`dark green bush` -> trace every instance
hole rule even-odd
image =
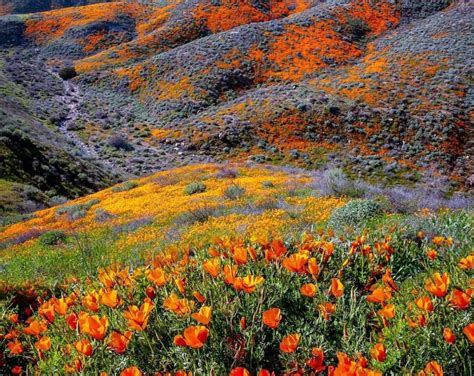
[[[77,76],[77,73],[74,67],[68,66],[69,67],[64,67],[59,70],[58,74],[60,78],[64,80],[68,80],[73,78]]]
[[[336,228],[353,227],[357,227],[367,222],[382,212],[381,205],[375,201],[369,200],[354,200],[335,210],[331,216],[329,222],[330,226]]]
[[[46,246],[52,246],[57,245],[62,243],[66,240],[67,236],[65,232],[60,230],[52,230],[54,231],[49,231],[43,234],[39,237],[39,241],[41,245]]]
[[[241,198],[245,193],[245,188],[235,184],[228,186],[224,192],[224,196],[229,199],[233,200]]]
[[[185,187],[185,191],[184,189],[185,194],[190,195],[196,194],[198,193],[202,193],[206,191],[206,186],[204,183],[200,182],[193,182]]]

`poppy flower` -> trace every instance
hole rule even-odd
[[[37,336],[48,329],[45,323],[41,321],[37,320],[32,320],[34,321],[30,322],[29,326],[24,329],[23,330],[24,333],[30,335]]]
[[[450,328],[444,328],[443,331],[443,336],[446,342],[450,344],[456,343],[455,342],[456,338],[454,334]]]
[[[99,298],[100,298],[98,293],[94,291],[94,292],[89,293],[83,297],[82,302],[83,306],[94,312],[99,310]]]
[[[418,308],[425,311],[430,312],[431,312],[434,310],[434,306],[432,301],[431,300],[428,296],[423,296],[425,297],[418,298],[415,302]]]
[[[229,285],[233,284],[235,280],[238,268],[236,265],[232,266],[233,265],[225,265],[224,268],[224,282]]]
[[[164,271],[160,268],[154,268],[156,269],[147,270],[146,269],[145,274],[148,280],[158,286],[164,286],[166,283],[166,276]]]
[[[50,323],[54,322],[55,316],[55,307],[53,303],[49,301],[44,303],[38,308],[38,313],[45,319]]]
[[[91,356],[93,351],[93,349],[91,343],[86,339],[82,339],[78,341],[74,344],[74,345],[77,351],[82,354],[86,356]]]
[[[311,368],[315,371],[317,372],[321,372],[325,370],[326,366],[324,366],[324,361],[325,357],[324,354],[323,349],[314,347],[312,350],[312,358],[307,361],[306,365]]]
[[[11,370],[11,374],[14,375],[19,375],[23,372],[23,368],[20,366],[14,366]]]
[[[426,365],[425,370],[424,370],[427,375],[432,376],[443,376],[443,370],[441,366],[435,361],[431,361]]]
[[[71,313],[66,317],[66,321],[68,325],[71,330],[75,330],[77,329],[78,321],[78,317],[75,313]]]
[[[309,284],[304,284],[300,289],[301,294],[307,297],[313,297],[315,296],[317,291],[317,287],[316,285],[312,283],[307,283]]]
[[[204,303],[206,300],[206,299],[200,292],[196,291],[195,292],[194,290],[193,295],[198,302],[200,303]]]
[[[250,372],[245,368],[241,367],[237,367],[237,368],[232,369],[229,374],[229,376],[250,376]]]
[[[54,301],[54,309],[57,314],[61,316],[62,316],[66,315],[68,308],[69,307],[66,301],[66,299],[62,298]]]
[[[134,305],[128,307],[128,310],[123,313],[124,317],[127,319],[129,328],[134,329],[138,331],[143,331],[146,327],[152,310],[153,310],[154,306],[151,301],[147,298],[141,306],[140,308]]]
[[[441,236],[436,236],[432,238],[432,243],[437,246],[441,246],[444,243],[445,239],[445,238]]]
[[[233,249],[233,258],[237,265],[242,265],[247,263],[247,252],[246,248],[239,246],[238,246]]]
[[[395,306],[392,304],[387,304],[386,306],[379,310],[377,312],[378,315],[386,319],[393,319],[395,316]]]
[[[281,351],[286,353],[290,353],[295,352],[299,344],[300,339],[300,335],[298,334],[292,334],[283,338],[279,346]]]
[[[245,330],[246,328],[246,317],[244,316],[243,315],[239,321],[239,325],[241,329],[241,330]]]
[[[175,295],[177,294],[171,294],[166,298],[164,299],[163,304],[164,308],[177,314],[181,316],[188,314],[191,312],[191,304],[185,299],[180,299]]]
[[[129,367],[125,369],[120,373],[120,376],[141,376],[144,374],[136,367]]]
[[[255,291],[256,287],[264,282],[265,280],[263,277],[259,276],[247,276],[242,279],[242,286],[243,290],[247,293],[251,293]]]
[[[44,336],[35,343],[34,345],[36,349],[44,352],[49,350],[51,347],[51,340],[49,337],[45,336]]]
[[[386,350],[385,346],[381,343],[379,343],[372,347],[372,348],[370,351],[371,357],[375,360],[379,362],[384,362],[386,359]]]
[[[474,254],[471,254],[464,258],[461,258],[459,262],[459,267],[464,270],[470,270],[474,269]]]
[[[100,268],[99,270],[98,268],[98,278],[101,283],[107,288],[111,288],[115,286],[116,282],[115,280],[116,274],[113,270],[105,269]]]
[[[463,332],[468,339],[471,343],[474,343],[474,323],[471,323],[464,327]]]
[[[437,254],[436,250],[432,249],[430,249],[426,252],[426,256],[432,261],[436,259],[437,255]]]
[[[17,355],[23,353],[23,347],[21,342],[16,339],[13,341],[8,343],[7,346],[9,350],[11,355]]]
[[[265,369],[261,369],[258,373],[257,376],[275,376],[275,375],[272,371],[272,373],[269,371]]]
[[[337,298],[339,298],[343,296],[344,292],[344,286],[341,281],[337,278],[333,278],[331,281],[331,286],[330,291],[333,296]]]
[[[8,320],[9,318],[10,323],[13,323],[14,324],[19,322],[19,315],[17,314],[10,314]]]
[[[330,319],[331,313],[332,315],[335,311],[336,313],[336,306],[333,304],[329,302],[325,302],[327,303],[324,303],[319,306],[319,309],[323,317],[326,321]]]
[[[206,327],[202,326],[190,326],[184,330],[183,335],[179,335],[175,336],[174,341],[175,345],[184,347],[199,348],[203,347],[209,336],[209,331]]]
[[[214,278],[217,278],[221,270],[219,258],[214,258],[209,260],[208,260],[202,264],[203,268],[208,274]]]
[[[101,319],[97,315],[91,316],[87,313],[81,312],[78,320],[79,328],[81,332],[94,338],[97,340],[101,340],[105,337],[108,326],[108,319],[104,315]]]
[[[389,289],[382,287],[376,287],[372,292],[366,299],[368,302],[377,303],[384,303],[388,300],[391,299],[392,296]]]
[[[394,291],[398,291],[398,287],[391,276],[391,270],[387,268],[382,278],[383,283],[389,288],[393,290]]]
[[[104,291],[106,290],[101,290],[100,293],[100,303],[111,308],[115,308],[121,303],[118,294],[116,290]]]
[[[131,331],[127,331],[123,334],[120,333],[116,331],[114,331],[110,334],[109,339],[107,345],[109,349],[119,354],[121,354],[125,352],[127,348],[132,336],[132,332]]]
[[[471,298],[469,295],[462,291],[458,289],[454,289],[451,294],[449,301],[453,307],[463,310],[468,308],[470,304]]]
[[[145,290],[145,294],[146,294],[148,298],[153,299],[156,297],[156,293],[155,289],[151,286],[148,286]]]
[[[437,271],[431,277],[426,280],[425,285],[425,289],[432,294],[438,297],[443,297],[446,295],[450,281],[449,277],[447,273],[443,273],[442,277]]]
[[[308,259],[308,258],[307,254],[303,253],[296,253],[291,255],[283,260],[282,264],[288,271],[296,273],[304,273],[306,270],[306,266]]]
[[[316,258],[312,257],[313,258],[309,258],[308,261],[307,267],[310,274],[314,276],[318,275],[319,271],[319,266],[318,266]]]
[[[208,325],[211,319],[212,309],[211,307],[204,306],[202,306],[198,313],[194,313],[190,316],[200,323],[204,325]]]
[[[184,294],[185,290],[185,280],[184,280],[180,278],[176,278],[174,281],[175,284],[178,289],[178,291],[182,294]]]
[[[262,322],[267,326],[273,329],[277,328],[278,327],[280,323],[282,318],[281,316],[281,312],[279,308],[272,308],[263,312],[262,317]]]

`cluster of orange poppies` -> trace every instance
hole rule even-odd
[[[0,338],[6,341],[6,355],[9,359],[21,356],[28,348],[28,360],[33,355],[37,364],[47,360],[49,351],[61,351],[65,356],[64,372],[71,373],[86,371],[87,359],[100,352],[106,351],[118,356],[127,352],[135,336],[146,333],[150,324],[159,319],[152,316],[160,309],[181,318],[189,318],[200,324],[181,328],[171,341],[174,346],[190,350],[205,348],[208,341],[219,341],[211,327],[214,312],[223,309],[204,296],[190,281],[192,276],[220,288],[223,294],[228,290],[244,298],[262,295],[266,281],[265,269],[271,266],[282,275],[304,279],[298,290],[303,297],[314,302],[320,293],[323,300],[318,301],[319,314],[327,322],[336,311],[339,300],[345,297],[344,270],[354,262],[351,256],[358,254],[373,260],[376,256],[387,261],[395,251],[387,238],[370,246],[364,237],[358,237],[352,244],[335,277],[322,278],[335,251],[335,243],[306,236],[293,253],[281,240],[249,245],[239,241],[228,243],[217,242],[206,251],[211,257],[199,260],[190,256],[190,252],[172,249],[157,256],[146,266],[133,270],[115,265],[98,271],[97,282],[88,279],[82,286],[96,286],[95,290],[80,291],[81,284],[73,284],[71,292],[60,297],[37,298],[38,306],[36,315],[29,306],[28,311],[12,313],[9,318],[12,328]],[[434,312],[441,301],[434,302],[433,299],[445,299],[448,308],[455,310],[469,310],[474,287],[463,290],[457,286],[451,288],[450,274],[435,272],[427,276],[423,293],[417,295],[407,309],[416,316],[405,317],[413,328],[427,325],[428,315]],[[324,348],[314,347],[303,365],[291,360],[291,376],[325,371],[329,375],[381,375],[380,371],[374,369],[374,362],[384,363],[389,353],[381,337],[369,350],[371,362],[360,354],[354,359],[345,353],[338,352],[336,365],[327,364]],[[392,277],[390,269],[384,267],[379,274],[380,278],[371,283],[365,301],[371,305],[385,328],[397,316],[397,307],[393,300],[401,291]],[[286,319],[281,307],[271,306],[264,310],[259,299],[259,315],[251,319],[276,333]],[[300,332],[281,333],[278,347],[282,355],[290,355],[298,352],[304,339]],[[474,322],[463,327],[462,334],[448,327],[443,328],[443,337],[448,344],[455,344],[459,335],[464,335],[470,343],[474,343]],[[443,375],[442,366],[435,361],[430,361],[418,375]],[[458,269],[468,271],[474,269],[473,254],[460,259]],[[238,276],[240,272],[259,262],[263,263],[257,275]],[[121,370],[121,376],[142,375],[142,371],[134,366]],[[249,371],[241,366],[230,370],[230,375],[250,375]],[[19,364],[9,370],[14,374],[20,374],[24,371]],[[70,339],[66,345],[55,342],[59,336]],[[245,329],[247,325],[246,317],[240,317],[240,328]],[[274,375],[270,370],[261,369],[259,376]],[[434,238],[433,242],[438,248],[447,242]],[[175,375],[190,375],[189,371],[177,371]],[[0,365],[5,364],[0,357]],[[472,278],[469,283],[474,286]]]

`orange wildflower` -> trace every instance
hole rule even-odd
[[[344,292],[344,286],[341,281],[337,278],[333,278],[331,281],[331,287],[330,291],[333,296],[337,298],[339,298],[343,296]]]
[[[86,356],[91,356],[93,351],[93,349],[91,343],[86,339],[82,339],[78,341],[74,344],[74,345],[77,351],[82,354]]]
[[[426,280],[425,285],[425,289],[432,294],[438,297],[444,297],[447,292],[450,280],[447,273],[443,273],[442,277],[437,271],[431,277]]]
[[[286,258],[282,261],[282,264],[288,271],[296,273],[304,273],[306,270],[306,265],[308,261],[308,255],[305,253],[295,253]]]
[[[247,263],[247,251],[244,247],[238,246],[236,246],[233,250],[233,256],[234,260],[237,264],[238,265],[242,265]]]
[[[51,340],[49,337],[45,336],[40,339],[34,345],[37,350],[44,351],[48,351],[51,347]]]
[[[225,265],[224,268],[224,282],[229,285],[234,283],[235,281],[236,276],[238,268],[236,265],[232,266],[233,265]]]
[[[471,298],[469,295],[462,291],[458,289],[454,289],[451,294],[449,301],[453,307],[463,310],[468,308],[470,304]]]
[[[318,266],[316,258],[313,257],[308,259],[308,262],[307,266],[308,270],[311,275],[315,276],[319,274],[319,266]]]
[[[54,321],[55,315],[55,306],[53,302],[49,301],[44,303],[38,308],[38,313],[49,322],[51,323]]]
[[[437,256],[437,254],[436,250],[432,249],[430,249],[426,252],[426,256],[431,260],[435,260]]]
[[[443,331],[443,336],[445,340],[447,343],[451,344],[455,343],[456,337],[450,328],[444,328]]]
[[[129,367],[125,369],[120,373],[120,376],[141,376],[144,374],[136,367]]]
[[[193,295],[199,303],[203,303],[207,300],[206,299],[200,292],[196,291],[195,292],[194,290]]]
[[[372,292],[366,299],[368,302],[379,303],[385,303],[385,301],[390,300],[392,296],[389,289],[382,287],[376,287]]]
[[[441,366],[435,361],[430,361],[426,366],[424,372],[425,370],[426,375],[433,376],[443,376],[443,370]]]
[[[92,311],[98,311],[99,309],[99,294],[96,291],[86,294],[82,300],[82,304],[87,308]]]
[[[11,355],[17,355],[23,353],[23,347],[21,343],[21,342],[16,339],[13,341],[8,343],[7,346],[9,350]]]
[[[214,278],[216,278],[219,274],[221,270],[219,258],[214,258],[209,260],[208,260],[202,264],[205,271]]]
[[[184,280],[180,278],[176,278],[174,281],[175,284],[178,289],[178,291],[182,294],[184,294],[185,290],[185,280]]]
[[[29,326],[24,329],[23,330],[24,333],[30,335],[37,336],[41,333],[47,330],[47,327],[45,323],[41,321],[37,320],[33,320],[29,325]]]
[[[166,298],[164,299],[163,304],[164,308],[177,314],[182,316],[183,315],[189,314],[191,311],[191,306],[189,302],[185,299],[180,299],[175,295],[177,294],[171,294]]]
[[[370,351],[371,357],[379,362],[384,362],[386,359],[386,350],[385,346],[381,343],[379,343],[372,347],[372,348]]]
[[[76,314],[75,313],[71,313],[66,317],[66,321],[70,329],[75,330],[77,329],[78,322],[78,318]]]
[[[295,352],[299,344],[300,339],[300,335],[298,334],[292,334],[285,337],[284,337],[279,346],[281,351],[286,353],[290,353]]]
[[[317,291],[317,287],[316,285],[312,283],[307,283],[309,284],[304,284],[300,289],[301,294],[308,297],[313,297],[315,296]]]
[[[464,258],[461,258],[459,262],[459,267],[462,269],[466,270],[470,270],[474,269],[474,254],[471,254]]]
[[[116,290],[104,291],[106,290],[101,290],[100,293],[100,303],[111,308],[116,308],[121,302],[121,301]]]
[[[67,315],[66,314],[68,309],[68,305],[66,301],[66,299],[62,298],[61,299],[57,299],[54,303],[54,309],[57,314],[61,316]]]
[[[139,309],[136,305],[128,306],[128,310],[123,313],[124,317],[127,319],[129,328],[134,329],[138,331],[143,331],[146,327],[152,310],[153,310],[154,306],[150,299],[146,298],[144,302]]]
[[[85,334],[90,336],[98,340],[102,340],[105,337],[108,326],[108,319],[104,315],[101,319],[97,315],[91,316],[84,312],[80,312],[78,322],[80,331]]]
[[[329,302],[325,302],[327,303],[321,304],[319,307],[321,313],[325,321],[329,320],[331,313],[332,315],[335,311],[336,313],[336,306],[333,304]]]
[[[281,312],[279,308],[272,308],[267,310],[262,313],[262,322],[267,326],[273,329],[277,328],[278,327],[280,323],[282,318],[281,316]]]
[[[250,372],[245,368],[241,367],[237,367],[237,368],[232,369],[229,374],[229,376],[250,376]]]
[[[432,301],[431,300],[427,295],[416,300],[415,302],[418,308],[425,311],[430,312],[431,312],[434,310],[434,306]]]
[[[468,339],[471,343],[474,343],[474,323],[470,323],[465,327],[463,328],[463,332]]]
[[[243,290],[247,293],[251,293],[255,291],[256,287],[264,282],[266,280],[261,276],[247,276],[242,279],[242,286]]]
[[[202,306],[198,313],[194,313],[190,316],[200,323],[204,325],[208,325],[211,319],[212,311],[212,307]]]
[[[441,236],[436,236],[432,238],[432,243],[437,246],[441,246],[444,243],[445,239],[445,238]]]
[[[164,271],[160,268],[154,268],[156,269],[147,270],[146,269],[145,274],[148,280],[158,286],[164,286],[166,283],[166,276]]]
[[[179,335],[175,336],[174,341],[175,345],[179,346],[195,348],[199,348],[203,347],[209,336],[209,331],[206,327],[202,326],[190,326],[184,330],[183,335]]]
[[[131,331],[127,331],[123,334],[120,333],[116,331],[114,331],[110,334],[109,339],[107,344],[108,348],[119,354],[121,354],[125,352],[127,348],[132,336],[132,332]]]
[[[312,357],[305,364],[316,372],[321,372],[325,370],[326,366],[324,366],[324,360],[325,358],[323,350],[320,348],[313,348],[312,351]]]
[[[377,314],[382,317],[388,319],[393,319],[395,316],[395,306],[392,304],[387,304],[386,306],[381,309],[377,311]]]

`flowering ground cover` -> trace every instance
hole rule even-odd
[[[125,183],[57,207],[38,212],[33,219],[3,228],[1,313],[0,318],[0,367],[5,374],[164,375],[304,375],[308,374],[343,375],[414,374],[423,375],[472,375],[472,349],[474,329],[471,301],[473,291],[472,215],[469,211],[425,210],[399,215],[379,197],[368,200],[318,195],[311,175],[298,170],[237,166],[195,165]]]

